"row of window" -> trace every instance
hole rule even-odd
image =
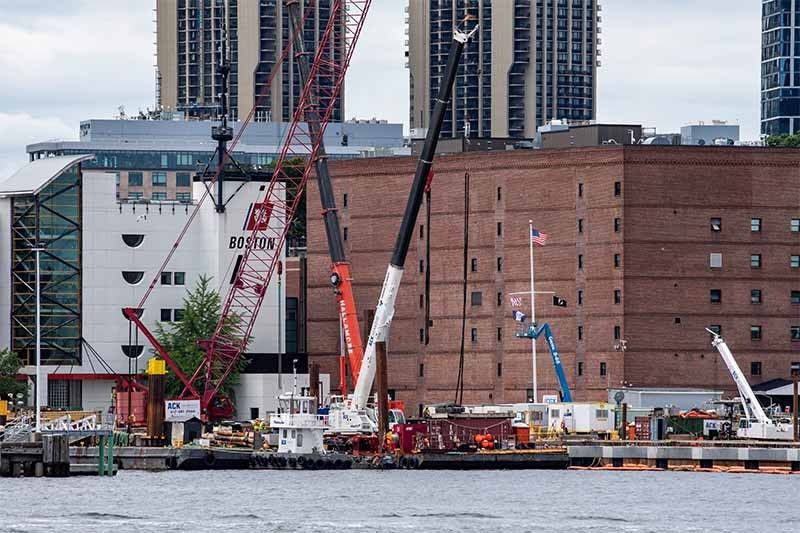
[[[759,304],[763,303],[762,289],[750,289],[750,303],[755,304]],[[720,304],[722,301],[722,289],[710,289],[710,303],[715,304]],[[790,290],[790,303],[793,305],[800,305],[800,290]]]
[[[170,200],[166,191],[154,191],[151,193],[150,198],[145,198],[144,193],[140,191],[129,191],[125,200],[132,201],[150,200],[153,201],[166,201]],[[174,196],[174,201],[187,204],[192,202],[192,196],[190,192],[176,192]]]
[[[751,218],[750,225],[750,231],[753,233],[758,233],[762,232],[763,226],[763,220],[760,218]],[[722,232],[722,217],[712,217],[710,220],[710,227],[712,232]],[[792,218],[790,221],[789,228],[792,233],[800,233],[800,218]]]
[[[157,187],[167,187],[167,172],[150,172],[150,181],[152,186]],[[127,183],[129,187],[143,186],[144,182],[144,172],[128,172],[128,178]],[[175,185],[178,187],[191,187],[191,177],[189,173],[183,172],[179,172],[175,174]],[[116,176],[117,185],[120,185],[120,175],[118,172]]]
[[[162,308],[160,311],[160,322],[179,322],[183,320],[184,314],[184,309],[173,309]]]
[[[709,264],[710,268],[722,268],[723,264],[723,260],[722,253],[709,253]],[[750,254],[750,267],[754,269],[760,269],[763,265],[763,261],[762,254]],[[800,255],[793,254],[789,256],[789,267],[795,269],[800,268]]]
[[[613,231],[618,234],[621,230],[621,218],[615,217],[613,220]],[[577,230],[579,234],[584,233],[585,226],[584,219],[578,219],[577,224]]]
[[[750,336],[752,341],[760,341],[763,337],[763,325],[750,325]],[[789,332],[791,341],[800,341],[800,325],[791,325]],[[712,331],[718,335],[722,335],[722,329],[721,325],[715,325],[710,325],[708,329]]]

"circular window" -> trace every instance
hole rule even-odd
[[[136,285],[143,279],[144,273],[143,271],[122,271],[122,276],[124,280],[128,283],[132,285]]]
[[[140,246],[144,239],[144,235],[140,234],[122,234],[122,239],[124,243],[128,246],[132,248],[136,248]]]
[[[144,346],[142,345],[121,345],[121,348],[124,355],[129,358],[134,358],[138,357],[143,354]]]

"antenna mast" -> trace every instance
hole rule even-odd
[[[220,124],[212,127],[212,139],[217,140],[217,161],[218,165],[217,196],[215,203],[215,211],[222,214],[225,210],[224,187],[224,166],[228,155],[227,143],[233,139],[233,131],[228,122],[228,100],[230,65],[227,51],[229,6],[229,1],[225,0],[221,26],[220,30],[219,51],[217,70],[221,77],[221,89],[219,94]]]

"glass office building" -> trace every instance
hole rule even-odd
[[[766,135],[791,134],[800,132],[800,23],[795,22],[800,10],[800,4],[792,0],[762,0],[762,51],[761,74],[761,134]]]

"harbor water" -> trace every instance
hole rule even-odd
[[[512,531],[605,532],[798,531],[800,519],[796,512],[800,476],[659,472],[542,471],[457,472],[391,471],[263,471],[144,472],[122,470],[116,478],[83,477],[59,479],[3,479],[4,510],[0,522],[0,531],[86,532],[131,531],[383,532],[422,531],[467,532]]]

